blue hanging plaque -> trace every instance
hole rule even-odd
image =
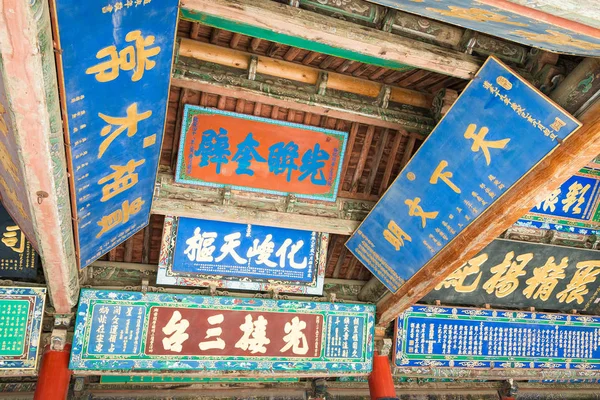
[[[579,127],[580,123],[492,56],[486,62],[477,74],[346,244],[349,249],[390,291],[394,292],[437,254],[549,153]]]
[[[55,0],[56,8],[60,61],[63,77],[65,118],[68,126],[67,141],[68,159],[71,165],[72,189],[71,195],[74,199],[75,229],[80,267],[84,267],[124,241],[148,224],[165,122],[173,49],[178,12],[178,0],[109,0],[97,1]]]
[[[223,288],[288,292],[321,295],[325,271],[328,234],[283,228],[167,216],[165,220],[157,280],[159,284],[190,286],[206,286],[215,285]]]

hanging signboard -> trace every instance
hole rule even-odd
[[[597,29],[560,18],[537,10],[500,0],[445,0],[441,2],[437,0],[418,0],[412,1],[390,0],[373,0],[374,3],[463,27],[525,45],[538,48],[552,52],[595,57],[600,56],[600,37]]]
[[[67,154],[70,164],[71,180],[79,263],[83,268],[130,237],[148,224],[165,122],[173,48],[178,12],[178,0],[143,0],[96,2],[84,2],[72,0],[55,0],[61,63],[63,75],[64,103],[68,139]]]
[[[600,368],[600,318],[562,314],[550,314],[515,311],[425,306],[413,306],[400,315],[396,321],[394,363],[396,367],[412,367],[488,369],[558,369],[595,370]]]
[[[272,300],[254,298],[210,297],[203,296],[94,290],[83,289],[81,293],[71,355],[70,370],[183,370],[228,371],[324,371],[331,373],[368,373],[372,367],[374,320],[375,307],[370,305]]]
[[[22,169],[19,154],[21,148],[17,145],[13,123],[11,115],[11,109],[4,84],[4,80],[0,76],[0,186],[0,195],[3,205],[6,210],[18,224],[24,234],[31,242],[35,248],[38,248],[30,210],[30,202],[27,194],[23,168]]]
[[[35,371],[37,364],[38,352],[45,302],[46,288],[0,287],[0,370],[30,369]]]
[[[300,198],[332,201],[336,199],[348,133],[304,125],[195,106],[185,105],[175,182],[237,189],[281,195],[294,194]]]
[[[162,375],[144,376],[134,375],[130,376],[124,375],[107,375],[101,376],[100,383],[103,384],[125,384],[129,383],[134,384],[162,384],[185,383],[208,383],[212,384],[227,383],[271,383],[294,382],[298,382],[299,378],[220,378],[210,377],[210,378],[178,376],[168,376]]]
[[[517,226],[537,228],[588,235],[596,235],[600,233],[600,164],[597,159],[593,161],[555,190],[550,193],[548,197],[539,203],[515,224]]]
[[[262,226],[167,216],[165,219],[157,280],[157,284],[188,286],[215,286],[224,288],[263,291],[275,290],[282,292],[321,295],[323,289],[328,239],[328,234],[315,232]]]
[[[586,311],[592,306],[600,291],[600,251],[500,239],[496,239],[470,260],[450,275],[422,299],[430,304],[439,299],[442,304],[448,304],[482,306],[487,303],[493,307],[518,307],[523,308],[534,307],[538,309],[565,311],[577,310]]]
[[[1,204],[0,207],[0,229],[1,235],[0,242],[0,277],[5,278],[29,280],[35,280],[37,277],[37,270],[41,262],[37,254],[21,229],[13,220]]]
[[[394,294],[402,284],[424,266],[443,248],[527,173],[562,141],[581,125],[495,58],[490,57],[363,222],[346,243],[349,250]]]

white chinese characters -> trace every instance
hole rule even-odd
[[[233,347],[247,352],[251,355],[256,355],[266,354],[268,350],[267,346],[273,342],[267,335],[268,319],[263,315],[246,314],[243,323],[238,327],[242,335]],[[279,354],[291,351],[292,354],[299,356],[307,355],[309,348],[309,344],[305,331],[307,327],[307,322],[296,316],[286,322],[282,332],[270,332],[285,343],[279,350]],[[190,326],[189,321],[183,317],[180,311],[175,310],[172,314],[170,320],[161,330],[165,336],[162,340],[163,349],[180,354],[183,350],[183,345],[191,336],[186,332]],[[205,329],[201,336],[204,340],[197,344],[200,351],[219,350],[225,350],[228,345],[222,337],[223,328],[227,329],[225,313],[219,313],[208,317],[201,327],[192,327],[192,329]]]
[[[241,232],[236,232],[223,236],[223,243],[219,249],[219,253],[216,253],[219,234],[213,231],[202,231],[200,227],[196,227],[192,236],[185,240],[186,247],[183,253],[190,261],[201,262],[220,262],[230,257],[238,264],[242,265],[248,263],[274,268],[278,267],[283,268],[288,267],[299,270],[306,269],[308,265],[308,257],[299,255],[305,244],[304,240],[300,239],[295,242],[289,238],[285,238],[282,243],[275,238],[270,234],[265,235],[263,239],[255,238],[245,253],[240,248],[242,244],[241,237]],[[282,244],[276,250],[276,243]]]

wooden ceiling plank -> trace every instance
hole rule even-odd
[[[142,262],[143,264],[147,264],[149,263],[151,247],[152,237],[152,223],[149,223],[144,229],[143,234],[142,257]]]
[[[401,170],[407,164],[412,156],[413,151],[416,143],[416,136],[411,134],[409,137],[400,165]]]
[[[387,158],[386,166],[379,191],[379,195],[382,195],[389,186],[391,176],[395,162],[396,157],[400,147],[402,136],[403,138],[404,132],[398,131],[395,135],[394,139],[390,153]]]
[[[177,162],[179,142],[181,134],[181,126],[183,117],[184,109],[185,102],[186,102],[189,90],[183,87],[180,92],[178,103],[177,114],[174,133],[173,132],[173,137],[171,155],[171,168],[175,169],[175,166]]]
[[[319,57],[320,53],[316,52],[310,52],[303,58],[302,63],[302,64],[307,65],[311,64],[315,59]]]
[[[255,37],[274,39],[281,43],[352,60],[394,69],[404,69],[408,65],[466,79],[471,79],[482,64],[475,57],[453,50],[403,37],[367,27],[360,27],[359,31],[355,23],[328,17],[294,7],[286,6],[267,0],[256,0],[249,2],[238,0],[181,0],[181,14],[183,19],[195,22],[199,22]]]
[[[341,269],[345,261],[347,254],[347,250],[345,246],[342,246],[342,247],[340,251],[340,255],[336,263],[332,276],[332,278],[339,278]]]
[[[351,193],[357,193],[360,179],[362,176],[363,172],[369,153],[371,149],[371,144],[375,131],[375,127],[371,125],[367,129],[367,130],[363,144],[361,148],[360,156],[355,170],[351,186]]]
[[[360,124],[355,122],[351,126],[347,143],[345,156],[344,157],[342,171],[340,180],[343,182],[345,178],[347,170],[351,155],[353,151],[356,138],[357,134]]]
[[[388,139],[389,134],[389,130],[385,129],[380,137],[377,147],[377,151],[376,155],[372,164],[370,175],[366,186],[364,192],[367,194],[371,194],[371,193],[383,155]]]
[[[303,49],[292,47],[290,47],[283,57],[284,60],[288,61],[292,61],[299,55],[302,50]]]
[[[124,246],[125,248],[124,253],[124,257],[123,261],[128,263],[132,262],[133,252],[133,247],[135,235],[126,240]]]
[[[550,153],[516,184],[469,225],[450,243],[401,287],[398,292],[378,302],[378,326],[386,326],[398,315],[420,299],[450,274],[466,262],[536,205],[552,190],[559,186],[600,153],[600,101],[597,101],[578,118],[584,125],[573,133]]]

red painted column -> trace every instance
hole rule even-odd
[[[368,380],[371,400],[386,399],[396,399],[396,394],[388,356],[380,356],[377,351],[374,351],[373,368],[372,372],[369,376]]]
[[[34,400],[63,400],[67,399],[71,375],[71,371],[68,368],[71,345],[67,344],[62,351],[50,350],[49,345],[43,354],[36,388],[34,396]]]

